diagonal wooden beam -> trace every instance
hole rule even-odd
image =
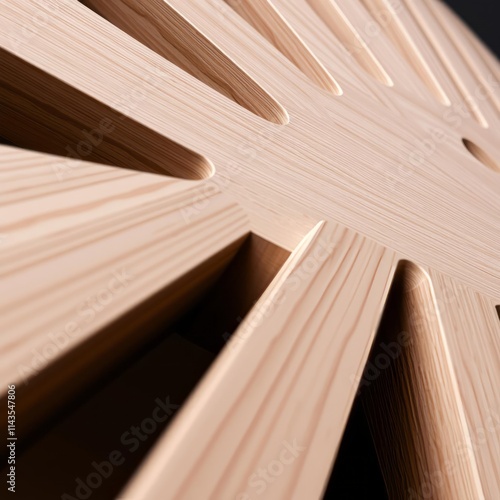
[[[235,334],[210,371],[125,492],[122,498],[197,498],[251,498],[260,492],[260,497],[273,499],[318,498],[324,486],[357,390],[357,377],[361,374],[375,333],[395,267],[395,254],[337,225],[320,223],[301,243]]]

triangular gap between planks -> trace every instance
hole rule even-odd
[[[140,42],[207,85],[261,118],[280,125],[287,124],[289,120],[288,112],[281,105],[181,14],[167,0],[79,0],[79,1]]]
[[[0,77],[0,135],[4,141],[26,149],[68,157],[70,161],[90,161],[130,169],[189,179],[204,179],[213,175],[214,167],[209,160],[128,117],[128,112],[141,104],[146,88],[132,88],[129,95],[124,97],[112,108],[32,65],[0,47],[0,60],[3,68]],[[63,180],[74,166],[74,162],[62,167],[57,178]],[[160,81],[159,75],[150,75],[148,82],[154,84]]]
[[[336,81],[311,51],[270,0],[222,0],[227,4],[264,37],[316,85],[336,95],[342,95],[342,90]]]
[[[359,371],[366,360],[395,267],[394,253],[341,226],[322,221],[309,233],[294,251],[273,282],[250,312],[168,431],[161,439],[123,494],[137,499],[161,497],[168,499],[209,498],[240,498],[289,499],[316,498],[320,496],[356,391],[350,375]]]
[[[359,382],[358,401],[352,413],[344,438],[353,448],[341,446],[324,499],[335,498],[335,493],[349,491],[362,495],[365,491],[380,492],[375,498],[408,498],[414,500],[426,498],[444,499],[451,498],[482,498],[482,491],[477,479],[477,465],[465,446],[469,439],[469,433],[464,421],[461,400],[455,389],[456,383],[430,279],[424,271],[410,262],[402,261],[398,267],[369,359]],[[358,455],[369,455],[374,446],[386,487],[381,486],[376,460],[372,460],[372,471],[364,471],[364,481],[360,483],[355,463]],[[368,424],[371,431],[371,439],[364,430]]]
[[[306,0],[326,25],[337,38],[347,51],[368,74],[381,84],[392,87],[394,84],[392,79],[380,62],[373,53],[369,46],[358,31],[354,27],[335,0]]]

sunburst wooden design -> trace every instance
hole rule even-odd
[[[8,385],[16,384],[16,490],[22,499],[59,498],[309,500],[323,496],[355,399],[363,403],[389,499],[500,499],[500,64],[448,8],[433,0],[6,0],[0,3],[1,70],[0,75],[0,216],[2,429],[6,429]],[[135,424],[142,436],[127,434]]]

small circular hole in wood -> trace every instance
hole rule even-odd
[[[500,173],[500,163],[496,161],[487,153],[483,149],[473,142],[463,137],[462,141],[467,150],[479,161],[484,165],[496,172]]]

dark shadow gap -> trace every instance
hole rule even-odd
[[[151,339],[145,346],[141,346],[125,363],[105,374],[74,402],[70,404],[38,432],[37,436],[18,458],[16,466],[19,479],[16,492],[21,499],[39,498],[42,491],[44,498],[62,498],[69,500],[76,498],[109,499],[117,496],[160,435],[164,431],[238,325],[270,283],[290,253],[252,234],[243,244],[237,254],[209,290],[173,324],[162,323],[155,325],[155,332],[137,330]]]
[[[358,391],[325,494],[325,499],[389,499],[460,498],[465,491],[474,493],[476,485],[473,469],[469,456],[458,452],[457,445],[466,442],[466,431],[463,427],[459,405],[453,389],[453,376],[448,363],[440,324],[435,306],[431,283],[426,273],[410,262],[402,261],[398,266],[387,300],[375,340],[358,386]],[[446,425],[442,424],[446,414]]]
[[[0,137],[0,144],[3,145],[14,146],[14,144],[5,138],[1,136]]]
[[[124,113],[106,106],[97,100],[15,56],[6,50],[0,49],[0,60],[2,68],[0,75],[0,135],[9,143],[25,149],[62,156],[79,161],[89,161],[117,167],[190,179],[203,179],[213,175],[213,166],[207,159],[126,116],[127,110],[138,105],[138,97],[132,93],[119,106]]]
[[[462,141],[464,145],[471,155],[477,160],[485,166],[492,170],[496,172],[500,172],[500,164],[490,155],[483,149],[479,146],[473,142],[463,137]]]
[[[385,500],[389,499],[373,441],[361,399],[357,397],[355,401],[348,421],[331,476],[327,485],[323,499],[328,500]]]
[[[303,41],[275,7],[267,0],[223,0],[230,7],[244,20],[264,37],[315,85],[335,95],[341,95],[342,91],[339,85],[315,56]]]
[[[78,0],[84,5],[135,39],[213,89],[258,116],[276,124],[286,124],[290,121],[286,110],[231,59],[172,6],[162,0],[149,0],[146,5],[139,0]]]

